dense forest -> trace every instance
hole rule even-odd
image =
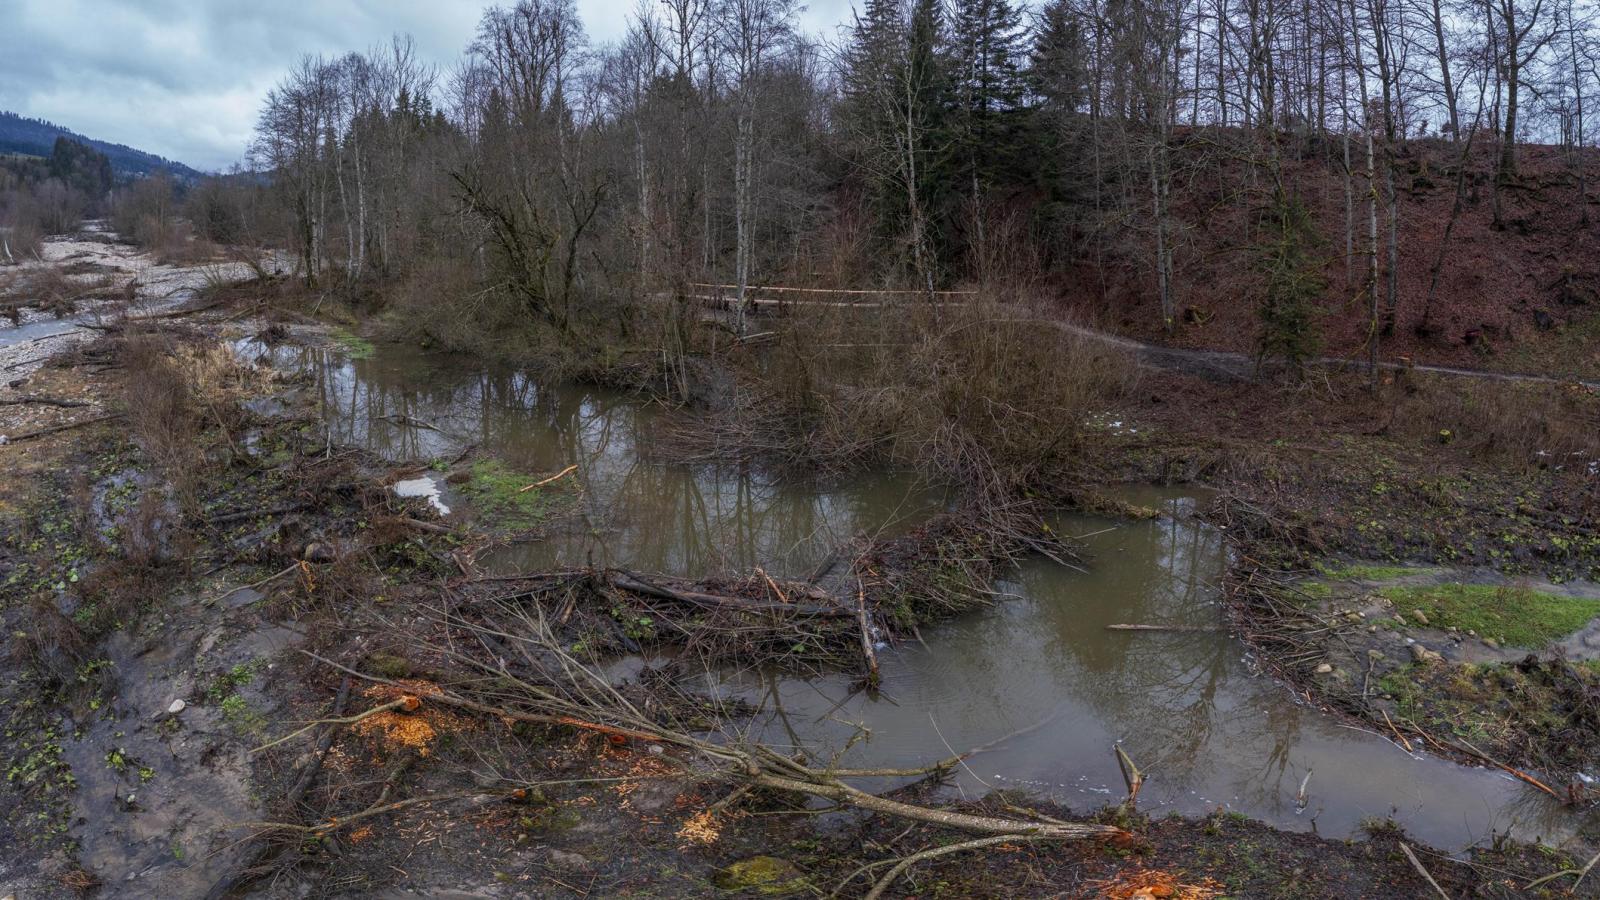
[[[1567,243],[1567,257],[1594,253],[1588,175],[1595,161],[1584,116],[1600,88],[1595,10],[1575,2],[1360,0],[1313,3],[1107,3],[1060,0],[1029,10],[1002,0],[869,2],[831,44],[797,30],[797,5],[779,0],[673,0],[634,11],[620,43],[591,46],[572,2],[528,0],[486,13],[461,61],[444,70],[420,61],[409,38],[341,58],[304,58],[266,99],[250,156],[254,173],[210,179],[183,211],[205,239],[292,249],[307,285],[427,297],[407,319],[430,338],[455,347],[546,326],[567,334],[614,321],[647,293],[725,282],[741,300],[750,284],[837,289],[978,287],[991,294],[1047,297],[1074,314],[1178,343],[1219,344],[1299,363],[1325,347],[1375,360],[1387,342],[1399,353],[1439,355],[1563,321],[1600,286],[1600,275],[1581,263],[1475,259],[1460,249],[1544,228]],[[164,235],[171,190],[149,190],[123,221],[154,218]],[[1505,266],[1529,271],[1529,284],[1505,279]]]
[[[1103,3],[1062,0],[1028,11],[1002,0],[866,4],[833,47],[796,32],[794,4],[773,0],[673,0],[631,15],[628,36],[615,46],[591,47],[571,2],[527,2],[488,13],[461,63],[446,73],[419,63],[408,41],[337,59],[305,59],[267,99],[252,158],[273,180],[266,199],[237,201],[218,223],[295,249],[311,282],[416,282],[429,295],[472,297],[476,322],[541,322],[567,331],[583,320],[609,321],[643,292],[707,282],[853,287],[1040,289],[1052,284],[1166,333],[1208,315],[1207,265],[1248,273],[1231,286],[1251,301],[1258,351],[1296,358],[1315,351],[1323,308],[1339,307],[1373,354],[1401,317],[1423,337],[1438,331],[1437,294],[1460,286],[1451,232],[1526,228],[1532,218],[1589,222],[1587,109],[1597,91],[1594,11],[1570,2]],[[459,342],[461,305],[427,303],[419,327]],[[1541,190],[1537,214],[1524,208],[1532,190]]]

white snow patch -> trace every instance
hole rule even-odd
[[[433,478],[427,475],[418,478],[400,481],[393,486],[396,494],[404,498],[419,497],[426,498],[441,515],[448,515],[451,510],[442,500],[440,484]]]

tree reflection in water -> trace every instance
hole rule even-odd
[[[1140,805],[1200,815],[1223,805],[1280,825],[1348,836],[1367,818],[1394,815],[1417,838],[1438,847],[1464,847],[1501,831],[1528,838],[1569,833],[1573,825],[1541,795],[1499,774],[1406,754],[1380,736],[1349,728],[1299,704],[1280,685],[1251,673],[1242,646],[1223,632],[1110,632],[1104,626],[1121,622],[1216,626],[1223,621],[1217,602],[1226,549],[1221,535],[1192,517],[1193,497],[1130,497],[1135,502],[1164,504],[1168,515],[1146,523],[1068,516],[1056,525],[1062,533],[1088,535],[1092,564],[1086,575],[1038,560],[1000,586],[1013,596],[982,612],[925,632],[927,643],[883,652],[883,692],[875,698],[851,693],[852,676],[804,680],[750,672],[708,675],[707,686],[759,704],[766,712],[741,725],[780,745],[805,746],[820,759],[846,748],[852,763],[901,767],[1013,736],[968,762],[955,788],[969,794],[1022,786],[1086,807],[1116,799],[1123,790],[1110,745],[1119,740],[1149,776]],[[541,384],[526,375],[391,347],[356,362],[325,352],[247,347],[307,376],[335,443],[360,445],[394,460],[451,457],[472,443],[517,471],[539,475],[577,464],[583,512],[575,527],[503,551],[495,566],[533,570],[560,564],[611,563],[690,576],[762,566],[775,573],[804,574],[834,545],[857,533],[902,528],[939,507],[939,497],[902,479],[872,476],[826,490],[780,482],[749,469],[663,466],[648,453],[653,413],[619,392]],[[1310,810],[1298,810],[1294,797],[1310,770]]]
[[[514,470],[538,475],[575,465],[583,489],[580,515],[535,542],[510,545],[482,561],[498,570],[536,570],[560,565],[617,564],[647,570],[689,575],[748,570],[759,564],[775,574],[803,575],[833,548],[859,532],[878,533],[908,527],[938,507],[940,497],[907,478],[879,476],[856,479],[824,490],[783,482],[747,467],[675,466],[654,461],[648,444],[656,414],[622,392],[571,385],[545,386],[520,371],[486,370],[472,361],[386,346],[371,358],[352,360],[333,352],[286,347],[270,349],[249,343],[244,352],[269,355],[279,367],[304,373],[335,444],[362,446],[389,459],[425,461],[451,456],[473,444]]]
[[[814,754],[828,755],[851,739],[853,722],[868,730],[846,757],[857,765],[910,766],[1011,735],[996,748],[971,758],[954,787],[967,796],[1012,786],[1041,792],[1083,808],[1114,801],[1124,792],[1111,747],[1119,741],[1148,775],[1140,807],[1201,815],[1223,806],[1290,828],[1313,828],[1335,837],[1356,834],[1364,820],[1393,815],[1419,839],[1444,847],[1465,847],[1508,829],[1524,837],[1569,833],[1575,824],[1540,794],[1496,773],[1406,754],[1380,736],[1352,729],[1297,703],[1286,688],[1251,671],[1241,645],[1224,632],[1113,632],[1104,626],[1121,623],[1221,626],[1218,583],[1226,562],[1223,536],[1191,516],[1195,500],[1177,496],[1164,504],[1169,515],[1151,522],[1122,522],[1067,515],[1056,527],[1064,534],[1091,534],[1090,573],[1082,574],[1041,561],[1027,565],[1003,586],[1012,596],[988,610],[924,633],[928,647],[903,647],[883,655],[883,697],[850,695],[850,678],[799,680],[772,674],[724,678],[717,685],[768,707],[783,706],[784,723],[768,730],[774,740],[802,740]],[[1302,812],[1295,799],[1307,771],[1313,771],[1309,808]]]

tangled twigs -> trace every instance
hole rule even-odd
[[[414,711],[420,707],[421,701],[418,697],[408,694],[369,709],[362,713],[347,717],[315,720],[296,730],[282,737],[252,749],[250,753],[258,753],[290,741],[320,725],[353,725],[373,716],[389,711],[399,709],[408,712]]]
[[[523,607],[513,629],[474,624],[443,612],[439,622],[458,631],[449,644],[436,644],[430,649],[470,670],[454,687],[442,687],[426,699],[510,720],[559,725],[647,740],[675,750],[674,758],[686,774],[699,779],[815,797],[843,806],[987,835],[1026,836],[1055,840],[1078,840],[1126,836],[1122,829],[1106,825],[1024,820],[924,807],[863,791],[844,779],[871,776],[942,776],[960,762],[959,756],[914,770],[879,770],[820,767],[755,742],[739,739],[720,740],[701,736],[699,728],[673,725],[670,698],[653,696],[645,703],[629,698],[603,674],[575,659],[554,635],[541,607]],[[489,638],[506,651],[488,659],[457,649],[474,636]],[[370,676],[302,650],[306,655],[358,677],[382,683],[389,680]]]
[[[282,831],[302,833],[317,837],[322,837],[362,820],[424,804],[470,799],[514,799],[517,795],[513,789],[498,792],[480,791],[432,794],[377,804],[352,814],[340,817],[331,817],[326,821],[311,825],[281,822],[258,822],[244,823],[238,827],[256,829],[260,831]]]
[[[899,876],[916,863],[959,852],[1010,843],[1032,842],[1051,839],[1048,835],[1034,834],[1007,834],[976,839],[923,850],[900,859],[890,870],[875,883],[865,896],[863,900],[878,900]]]

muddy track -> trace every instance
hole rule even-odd
[[[1255,357],[1239,352],[1170,347],[1138,340],[1056,319],[1028,318],[1014,321],[1044,323],[1073,335],[1125,350],[1149,367],[1211,377],[1224,377],[1248,381],[1257,379],[1261,367]],[[1379,361],[1379,368],[1385,371],[1404,371],[1498,382],[1561,385],[1573,384],[1592,389],[1600,389],[1600,381],[1542,375],[1390,361]],[[874,301],[855,302],[755,299],[746,300],[754,315],[768,315],[784,307],[807,306],[834,308],[877,308],[884,304]],[[1307,365],[1335,369],[1365,370],[1368,365],[1365,361],[1342,357],[1322,356],[1307,361]],[[695,295],[689,297],[719,311],[732,311],[733,298],[717,295]],[[953,305],[953,300],[939,305]]]

